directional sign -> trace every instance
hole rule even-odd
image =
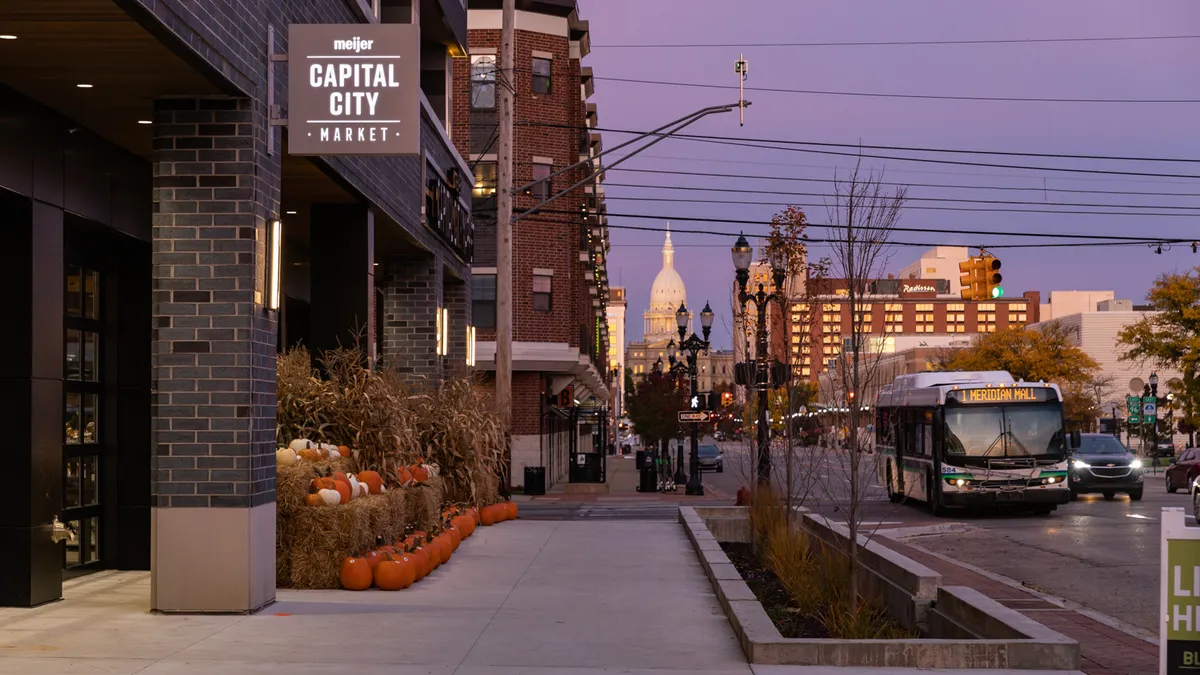
[[[1129,415],[1139,415],[1140,413],[1141,396],[1128,396],[1126,401],[1127,405],[1127,411]]]
[[[696,411],[686,410],[678,412],[678,421],[682,423],[702,423],[711,421],[712,417],[710,412],[706,411]]]
[[[1142,414],[1148,421],[1153,421],[1156,416],[1156,410],[1157,406],[1156,397],[1152,396],[1142,397]]]

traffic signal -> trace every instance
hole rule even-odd
[[[995,299],[1002,297],[1004,292],[1000,284],[1002,280],[1002,276],[999,272],[1001,265],[1000,260],[990,255],[982,258],[982,264],[984,275],[986,298]]]
[[[721,406],[726,407],[732,405],[733,401],[733,392],[723,392],[721,396]]]
[[[974,256],[965,261],[958,264],[961,272],[960,283],[962,287],[960,295],[963,300],[974,301],[984,299],[987,287],[984,283],[984,264],[982,258]]]
[[[568,385],[558,393],[558,408],[568,408],[572,407],[574,402],[573,391],[573,385]]]

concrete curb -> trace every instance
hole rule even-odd
[[[974,529],[970,524],[954,522],[922,526],[878,529],[875,535],[894,540],[902,540],[915,537],[938,535],[953,533],[964,532]]]
[[[1113,629],[1118,630],[1155,646],[1159,646],[1159,637],[1152,632],[1062,597],[1052,595],[1028,586],[1017,580],[947,556],[909,541],[905,544],[922,552],[1003,584],[1030,594],[1051,604],[1077,612]]]
[[[734,507],[708,510],[703,518],[694,507],[680,507],[678,517],[750,664],[892,668],[1025,669],[1044,671],[1078,671],[1081,661],[1078,643],[968,588],[941,588],[939,575],[887,548],[886,565],[927,591],[932,579],[939,599],[944,599],[945,608],[930,602],[930,619],[937,625],[950,627],[960,635],[976,638],[981,631],[999,633],[999,639],[920,639],[880,640],[796,639],[783,637],[723,551],[706,520],[718,521],[718,530],[742,534],[727,521],[734,520]],[[824,527],[826,536],[837,532],[837,525],[822,518],[810,525]]]

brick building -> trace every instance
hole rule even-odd
[[[470,193],[456,188],[471,170],[450,142],[453,56],[466,56],[466,12],[463,2],[396,0],[73,0],[67,3],[7,0],[0,4],[0,242],[9,278],[0,306],[9,323],[0,340],[8,357],[0,368],[0,403],[8,412],[6,455],[16,497],[0,519],[0,605],[32,606],[60,599],[63,578],[98,569],[150,569],[152,609],[170,612],[249,612],[275,598],[276,351],[297,341],[320,349],[361,336],[365,351],[415,377],[436,379],[465,370],[469,331],[471,239]],[[287,116],[289,96],[309,85],[289,82],[288,65],[270,56],[289,52],[289,25],[308,24],[412,24],[417,41],[388,47],[420,49],[420,77],[400,85],[412,107],[403,124],[415,147],[404,155],[298,156],[288,151],[301,137],[277,123]],[[66,542],[51,538],[57,518],[71,535]]]
[[[592,451],[604,434],[603,414],[609,395],[606,255],[609,247],[601,181],[596,179],[562,197],[534,215],[518,221],[513,229],[513,385],[511,483],[524,485],[524,466],[546,466],[548,485],[566,480],[570,453]],[[580,129],[597,125],[596,106],[587,102],[594,88],[590,69],[581,63],[589,51],[588,23],[579,18],[575,0],[519,0],[515,21],[514,116],[514,188],[524,186],[600,153],[600,135]],[[501,37],[501,1],[472,0],[468,12],[470,58],[455,62],[453,141],[474,166],[477,248],[473,269],[473,320],[477,328],[476,368],[486,371],[495,369],[496,256],[495,235],[498,126],[498,79],[496,66]],[[597,160],[535,186],[514,198],[514,215],[536,206],[542,199],[582,180],[601,162]],[[573,405],[565,408],[548,403],[571,386]]]
[[[848,286],[844,280],[828,279],[817,282],[807,300],[790,302],[787,322],[788,352],[795,377],[815,381],[839,358],[850,333],[852,319],[861,321],[862,331],[873,339],[863,348],[877,354],[897,351],[895,337],[914,336],[938,340],[944,337],[964,337],[1038,322],[1040,294],[1034,290],[1021,296],[985,301],[965,301],[949,293],[949,279],[881,279],[872,282],[853,309],[848,301]]]

